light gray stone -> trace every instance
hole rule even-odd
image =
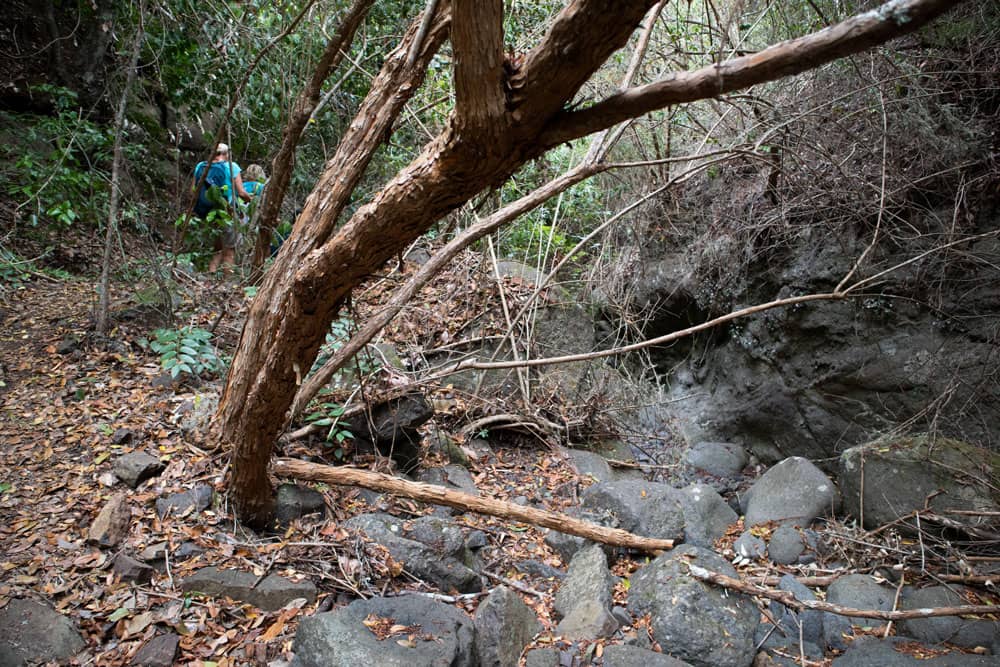
[[[765,557],[767,552],[767,546],[764,540],[754,535],[749,531],[744,531],[734,544],[734,550],[739,556],[753,560]]]
[[[558,624],[555,633],[571,640],[590,640],[608,637],[619,629],[619,623],[607,608],[591,598],[577,604],[572,609]]]
[[[614,585],[614,579],[608,567],[606,555],[599,545],[590,545],[576,553],[570,563],[567,574],[556,595],[554,607],[558,614],[567,615],[581,600],[590,599],[610,609],[612,602],[612,589]]]
[[[684,531],[684,541],[689,544],[711,548],[718,539],[724,535],[729,527],[738,520],[738,516],[726,502],[712,487],[705,484],[693,484],[681,490],[680,496],[685,524]]]
[[[419,667],[478,667],[475,651],[475,631],[472,619],[453,607],[418,595],[408,595],[394,598],[376,598],[356,601],[341,609],[304,618],[300,623],[293,646],[294,658],[293,667]],[[405,635],[379,639],[362,623],[369,615],[392,619],[396,624],[419,627],[419,635],[411,646],[403,646],[398,641],[407,639]]]
[[[759,614],[752,600],[743,595],[721,590],[690,576],[689,563],[730,576],[735,576],[735,571],[730,564],[712,551],[689,545],[681,546],[658,557],[633,575],[629,595],[628,609],[638,617],[650,613],[653,638],[673,655],[698,667],[749,667],[755,654],[754,635],[759,623]]]
[[[839,495],[832,481],[810,461],[801,457],[791,457],[778,463],[762,475],[751,488],[744,522],[748,527],[773,521],[806,527],[816,518],[833,512],[839,503]]]
[[[474,620],[476,631],[476,649],[479,660],[479,667],[505,667],[516,665],[523,649],[543,627],[533,612],[512,590],[501,586],[494,590],[477,608]]]
[[[570,448],[564,450],[569,457],[577,471],[581,477],[588,477],[597,482],[608,482],[613,480],[615,476],[610,466],[605,458],[599,454],[591,451]]]
[[[144,452],[131,452],[120,457],[116,460],[113,472],[123,482],[133,489],[143,482],[161,473],[164,468],[164,464],[154,457]]]
[[[731,443],[701,441],[695,444],[685,453],[685,460],[691,466],[697,469],[719,477],[730,477],[739,475],[748,463],[748,456],[744,449],[738,445]]]
[[[923,509],[928,501],[931,509],[955,509],[1000,512],[1000,495],[975,478],[955,471],[984,469],[1000,471],[1000,454],[951,439],[917,436],[885,439],[849,449],[841,455],[839,477],[845,498],[846,509],[856,517],[861,517],[861,490],[864,489],[863,524],[873,529],[918,509]],[[989,517],[962,518],[973,524],[987,522]],[[934,526],[925,522],[921,529],[934,530]],[[905,522],[898,527],[907,530]]]
[[[195,592],[219,598],[228,598],[252,604],[266,611],[274,611],[280,609],[293,600],[303,598],[310,604],[316,600],[316,588],[310,581],[294,581],[272,574],[257,583],[259,578],[251,573],[237,570],[223,570],[209,566],[198,571],[181,582],[180,589],[186,592]]]
[[[664,653],[660,653],[634,646],[620,645],[613,645],[605,647],[603,655],[603,667],[689,667],[690,663],[685,662]]]
[[[664,484],[637,480],[621,480],[613,482],[593,484],[581,494],[582,507],[593,512],[610,513],[615,519],[616,527],[647,537],[682,540],[684,533],[684,513],[680,491]]]
[[[795,564],[806,548],[799,530],[784,523],[774,530],[768,543],[768,558],[778,564]]]
[[[0,667],[20,667],[32,664],[52,662],[66,665],[70,658],[84,649],[86,644],[73,623],[69,619],[42,603],[26,599],[14,599],[0,610]]]

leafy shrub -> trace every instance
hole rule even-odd
[[[150,342],[150,347],[159,354],[162,368],[176,378],[182,373],[197,376],[204,374],[219,374],[224,368],[224,363],[211,343],[212,332],[196,327],[187,326],[177,329],[158,329],[154,331],[154,340]]]
[[[51,116],[4,114],[0,120],[5,125],[22,128],[23,141],[8,146],[2,151],[7,163],[13,165],[8,174],[7,194],[17,198],[34,212],[30,215],[31,225],[37,225],[41,222],[51,222],[63,227],[69,227],[83,220],[94,222],[103,220],[107,202],[107,173],[100,168],[110,162],[113,136],[109,129],[89,120],[81,114],[76,92],[65,88],[44,85],[33,88],[35,92],[51,95],[57,111]]]

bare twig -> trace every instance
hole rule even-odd
[[[842,616],[885,620],[889,621],[949,616],[984,615],[996,614],[998,608],[993,605],[970,605],[890,611],[869,609],[855,609],[818,600],[799,600],[790,592],[760,586],[735,578],[708,570],[692,563],[687,564],[691,575],[697,579],[728,589],[777,601],[797,611],[807,609],[827,612]]]

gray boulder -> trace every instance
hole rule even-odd
[[[370,538],[386,548],[395,561],[401,562],[407,571],[434,584],[443,591],[455,590],[462,593],[477,592],[483,589],[481,578],[472,568],[475,564],[475,556],[467,549],[462,531],[437,517],[429,516],[406,522],[390,515],[378,513],[360,515],[350,518],[344,525],[350,529],[361,530]]]
[[[762,648],[767,649],[791,646],[796,647],[792,654],[797,654],[800,635],[802,640],[817,648],[807,655],[816,658],[822,658],[823,652],[820,647],[823,643],[823,626],[824,616],[823,612],[806,609],[798,613],[775,601],[769,603],[770,618],[777,622],[777,627],[768,620],[762,622],[757,631],[756,644]],[[790,592],[800,601],[816,601],[816,595],[807,587],[790,575],[783,575],[779,583],[779,590]]]
[[[852,574],[838,578],[827,589],[827,601],[840,606],[859,609],[870,609],[886,611],[891,610],[895,597],[895,591],[879,584],[870,575]],[[830,613],[825,613],[823,623],[823,635],[825,646],[832,649],[843,650],[848,646],[844,636],[853,634],[851,619]]]
[[[562,583],[555,599],[555,611],[563,617],[557,628],[557,633],[571,639],[595,639],[609,635],[618,629],[618,623],[611,614],[613,578],[609,570],[605,553],[599,545],[590,545],[577,552],[571,561],[566,578]]]
[[[585,510],[610,513],[615,517],[619,528],[644,536],[668,539],[683,539],[685,522],[682,497],[679,491],[665,484],[635,480],[623,480],[612,482],[594,484],[581,494],[582,506]]]
[[[739,475],[749,460],[747,454],[743,448],[733,443],[713,442],[702,441],[695,444],[685,453],[685,460],[692,468],[720,477],[731,477]]]
[[[698,667],[749,667],[755,655],[754,635],[759,623],[759,614],[753,601],[742,594],[735,594],[704,583],[690,575],[689,563],[730,576],[736,576],[731,565],[712,551],[689,545],[681,546],[660,556],[638,571],[632,578],[628,605],[631,612],[638,616],[650,613],[653,638],[673,655]]]
[[[419,463],[421,434],[417,429],[433,417],[434,411],[432,405],[421,394],[407,394],[372,406],[369,412],[355,415],[345,420],[344,424],[354,436],[354,446],[358,452],[374,452],[393,459],[405,474],[415,470]]]
[[[773,521],[806,527],[815,519],[835,510],[839,502],[839,495],[832,481],[810,461],[801,457],[790,457],[778,463],[762,475],[750,489],[744,524],[748,527]]]
[[[597,482],[607,482],[612,481],[615,477],[614,473],[606,459],[598,453],[590,451],[577,449],[565,449],[564,451],[570,459],[578,473],[582,477],[588,477]]]
[[[789,564],[796,563],[805,550],[805,545],[800,530],[787,524],[783,524],[774,530],[768,543],[768,556],[770,560],[778,564]]]
[[[198,512],[207,508],[211,505],[214,493],[212,487],[206,484],[198,484],[194,488],[157,499],[155,504],[157,513],[161,518],[171,515],[182,515],[189,512]]]
[[[122,456],[116,460],[113,471],[118,478],[133,489],[144,481],[161,473],[166,466],[156,458],[144,452],[132,452]]]
[[[875,528],[918,509],[923,509],[929,497],[936,493],[929,503],[931,509],[952,509],[1000,512],[1000,493],[987,485],[976,470],[1000,470],[1000,454],[955,440],[924,435],[880,440],[846,450],[840,457],[839,482],[844,493],[846,509],[856,517],[862,518],[865,526]],[[962,518],[971,525],[988,521],[988,517]],[[921,529],[933,529],[933,524],[922,522]],[[861,489],[864,493],[862,517]]]
[[[474,624],[476,631],[476,649],[480,667],[505,667],[516,664],[524,648],[543,627],[533,612],[512,590],[501,586],[494,590],[478,607],[474,619]]]
[[[690,663],[678,659],[669,655],[634,646],[622,645],[612,645],[605,647],[603,655],[603,667],[689,667]]]
[[[684,520],[684,542],[711,549],[714,544],[738,518],[737,514],[712,487],[704,484],[693,484],[681,490],[680,497]]]
[[[916,657],[913,653],[912,641],[902,637],[892,637],[881,639],[870,637],[861,637],[852,642],[844,654],[833,660],[831,667],[1000,667],[1000,656],[972,655],[954,652],[943,655],[934,655],[933,651],[928,650],[922,657]],[[901,644],[907,644],[908,650],[900,646],[901,651],[895,648]],[[925,646],[926,650],[938,647]]]
[[[285,525],[296,519],[309,514],[319,513],[325,510],[325,500],[322,494],[314,490],[294,484],[280,484],[277,490],[275,514],[276,522],[280,525]]]
[[[360,666],[397,667],[478,667],[475,652],[475,628],[472,620],[454,607],[417,595],[408,595],[394,598],[376,598],[356,601],[341,609],[304,618],[300,623],[293,645],[293,667],[356,667]],[[413,627],[414,631],[379,639],[363,622],[370,616],[392,619],[393,624]]]
[[[560,651],[556,649],[535,649],[528,652],[525,657],[525,667],[562,667]]]
[[[739,556],[752,560],[763,558],[767,552],[767,546],[764,540],[749,531],[744,531],[736,541],[733,546],[734,550]]]
[[[1000,621],[984,619],[967,619],[957,616],[945,616],[920,619],[909,619],[900,622],[900,633],[928,644],[937,644],[945,642],[968,648],[983,647],[996,651],[1000,649]],[[934,586],[922,589],[904,588],[899,606],[903,609],[915,609],[965,605],[970,603],[961,595],[962,587],[950,586]]]
[[[27,599],[14,599],[0,610],[0,667],[18,667],[49,662],[67,664],[71,657],[83,650],[87,645],[71,621],[45,604]]]
[[[303,598],[310,604],[315,602],[317,593],[314,585],[308,581],[297,582],[272,574],[259,581],[259,577],[251,573],[237,570],[224,570],[207,566],[181,581],[180,588],[186,592],[195,592],[214,597],[225,598],[246,602],[266,611],[274,611],[280,609],[293,600]]]

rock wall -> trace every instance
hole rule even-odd
[[[798,454],[816,460],[834,457],[846,448],[898,427],[931,430],[993,448],[1000,444],[1000,347],[1000,242],[992,235],[960,246],[953,252],[935,252],[886,276],[857,297],[840,301],[822,301],[771,310],[732,323],[680,345],[655,351],[654,359],[669,384],[667,415],[676,419],[687,441],[722,440],[742,443],[767,462]],[[637,273],[634,308],[648,311],[646,336],[654,336],[709,319],[713,307],[704,297],[727,289],[733,294],[731,309],[791,296],[832,291],[842,277],[848,274],[868,241],[859,234],[841,237],[835,242],[819,231],[805,234],[747,271],[753,277],[734,287],[703,268],[704,256],[668,247],[663,255],[647,255]],[[877,247],[871,263],[863,266],[861,275],[873,275],[872,267],[890,267],[918,256],[937,241],[919,239],[913,244],[895,244],[887,252]],[[988,232],[1000,223],[995,202],[981,209],[967,235]]]

